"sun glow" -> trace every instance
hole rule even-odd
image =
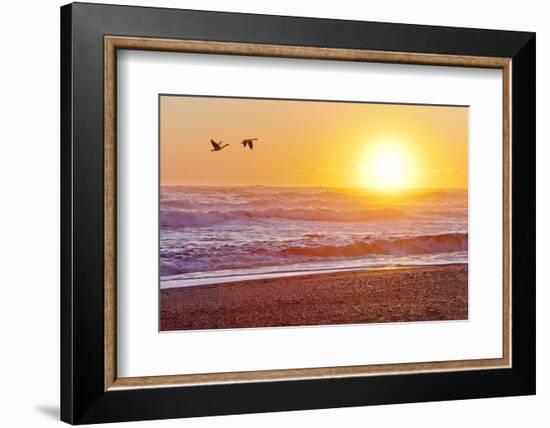
[[[164,96],[160,97],[160,139],[161,185],[210,186],[246,186],[253,185],[296,187],[360,188],[400,196],[406,189],[415,189],[468,188],[468,126],[469,108],[463,107],[343,102],[320,102],[274,99]],[[223,151],[212,152],[211,138],[228,145]],[[259,138],[252,149],[241,144],[246,138]]]
[[[414,187],[415,184],[414,173],[416,169],[415,161],[411,153],[405,145],[399,142],[387,141],[381,141],[368,146],[361,164],[358,168],[360,184],[365,187],[381,190],[391,190]]]

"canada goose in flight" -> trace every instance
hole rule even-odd
[[[210,141],[213,147],[213,149],[211,149],[211,152],[219,151],[228,146],[230,144],[220,145],[222,144],[222,140],[218,143],[211,139]]]
[[[253,147],[253,141],[259,140],[257,138],[253,138],[251,139],[246,139],[241,142],[241,143],[245,148],[248,144],[248,146],[252,151]]]

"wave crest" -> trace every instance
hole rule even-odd
[[[399,209],[389,208],[366,210],[337,210],[321,208],[288,209],[284,208],[268,208],[270,209],[250,210],[228,210],[224,211],[220,210],[203,211],[187,210],[169,210],[161,211],[160,218],[161,227],[193,227],[210,226],[234,220],[243,221],[259,221],[269,219],[278,219],[312,221],[343,222],[358,222],[376,219],[385,219],[399,217],[402,213]]]
[[[414,237],[401,237],[382,239],[369,239],[351,244],[347,245],[332,245],[293,247],[282,250],[283,255],[290,256],[325,257],[355,257],[371,255],[371,254],[406,255],[464,251],[468,249],[468,235],[463,233],[447,233],[445,234],[416,236]]]

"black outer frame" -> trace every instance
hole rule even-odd
[[[76,424],[261,412],[535,394],[535,37],[533,33],[336,20],[76,3],[61,7],[61,420]],[[252,383],[104,391],[103,192],[103,35],[111,35],[360,49],[439,54],[506,57],[512,60],[512,368],[349,378],[299,380]]]

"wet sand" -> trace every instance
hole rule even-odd
[[[161,310],[160,324],[161,330],[181,330],[320,325],[447,320],[464,320],[468,318],[468,267],[464,264],[383,270],[353,271],[245,281],[223,284],[166,289],[160,290]]]

